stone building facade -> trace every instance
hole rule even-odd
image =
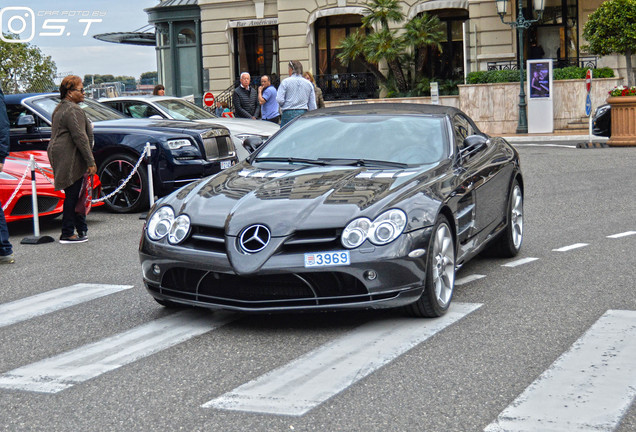
[[[339,40],[358,28],[365,13],[366,0],[164,0],[153,9],[156,23],[157,11],[174,11],[178,19],[195,20],[187,28],[194,30],[183,37],[193,53],[200,52],[200,60],[180,65],[176,53],[171,57],[165,49],[169,44],[169,36],[181,28],[179,22],[170,21],[169,13],[162,18],[163,33],[157,33],[163,44],[157,47],[160,77],[165,82],[175,82],[172,94],[183,96],[190,89],[211,90],[216,96],[234,86],[241,72],[248,71],[254,79],[264,74],[273,75],[273,81],[286,76],[289,60],[300,60],[306,69],[313,72],[328,98],[371,98],[378,86],[360,64],[341,65],[337,58]],[[425,12],[439,16],[446,35],[442,51],[430,52],[429,73],[431,77],[461,81],[467,72],[492,68],[516,68],[519,56],[517,31],[501,21],[497,13],[494,0],[402,0],[400,4],[407,20]],[[598,7],[603,0],[545,0],[545,10],[542,19],[524,33],[523,57],[552,58],[557,65],[574,64],[612,67],[624,77],[624,57],[609,56],[598,59],[583,52],[583,27],[588,15]],[[512,0],[504,21],[515,21],[517,14],[517,2]],[[532,0],[519,0],[524,2],[524,17],[533,18]],[[194,5],[199,11],[198,19],[177,11],[186,7],[191,11]],[[187,75],[203,82],[195,85],[188,84],[184,78],[176,75]],[[172,39],[176,45],[180,40],[179,34]],[[182,55],[187,58],[184,47]]]

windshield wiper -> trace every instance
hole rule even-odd
[[[287,157],[262,157],[260,158],[258,157],[254,159],[254,162],[277,162],[296,163],[312,165],[318,165],[323,166],[328,164],[325,160],[307,159],[303,158]]]
[[[321,160],[327,162],[331,165],[345,165],[349,166],[370,167],[382,167],[407,168],[408,164],[398,162],[378,160],[360,159],[348,159],[326,158],[321,158]]]

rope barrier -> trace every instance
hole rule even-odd
[[[29,166],[28,165],[25,169],[24,173],[18,184],[16,188],[9,199],[8,200],[3,206],[2,210],[5,211],[8,207],[17,194],[24,181],[26,177],[26,176],[30,170]]]
[[[109,194],[100,198],[91,200],[92,205],[93,204],[104,201],[111,198],[125,188],[127,184],[137,171],[147,154],[150,159],[150,152],[152,147],[147,143],[146,147],[127,178],[126,178],[122,184]],[[19,182],[11,196],[2,208],[3,211],[7,209],[10,204],[17,194],[30,170],[29,166],[27,166]],[[54,185],[54,181],[44,172],[42,167],[36,162],[34,162],[36,168],[43,177],[52,185]],[[149,171],[151,169],[149,163]]]

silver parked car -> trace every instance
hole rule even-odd
[[[113,98],[103,98],[98,101],[130,117],[137,118],[158,118],[180,120],[190,120],[205,123],[209,123],[225,127],[229,130],[235,145],[239,159],[243,160],[250,153],[243,146],[244,140],[250,137],[257,137],[264,141],[279,130],[279,125],[267,121],[235,118],[223,118],[217,117],[205,110],[183,99],[170,96],[125,96]]]

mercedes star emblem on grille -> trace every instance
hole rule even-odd
[[[271,235],[270,231],[266,226],[258,224],[250,226],[243,230],[239,240],[241,246],[244,251],[250,253],[256,253],[264,249],[270,241]]]

